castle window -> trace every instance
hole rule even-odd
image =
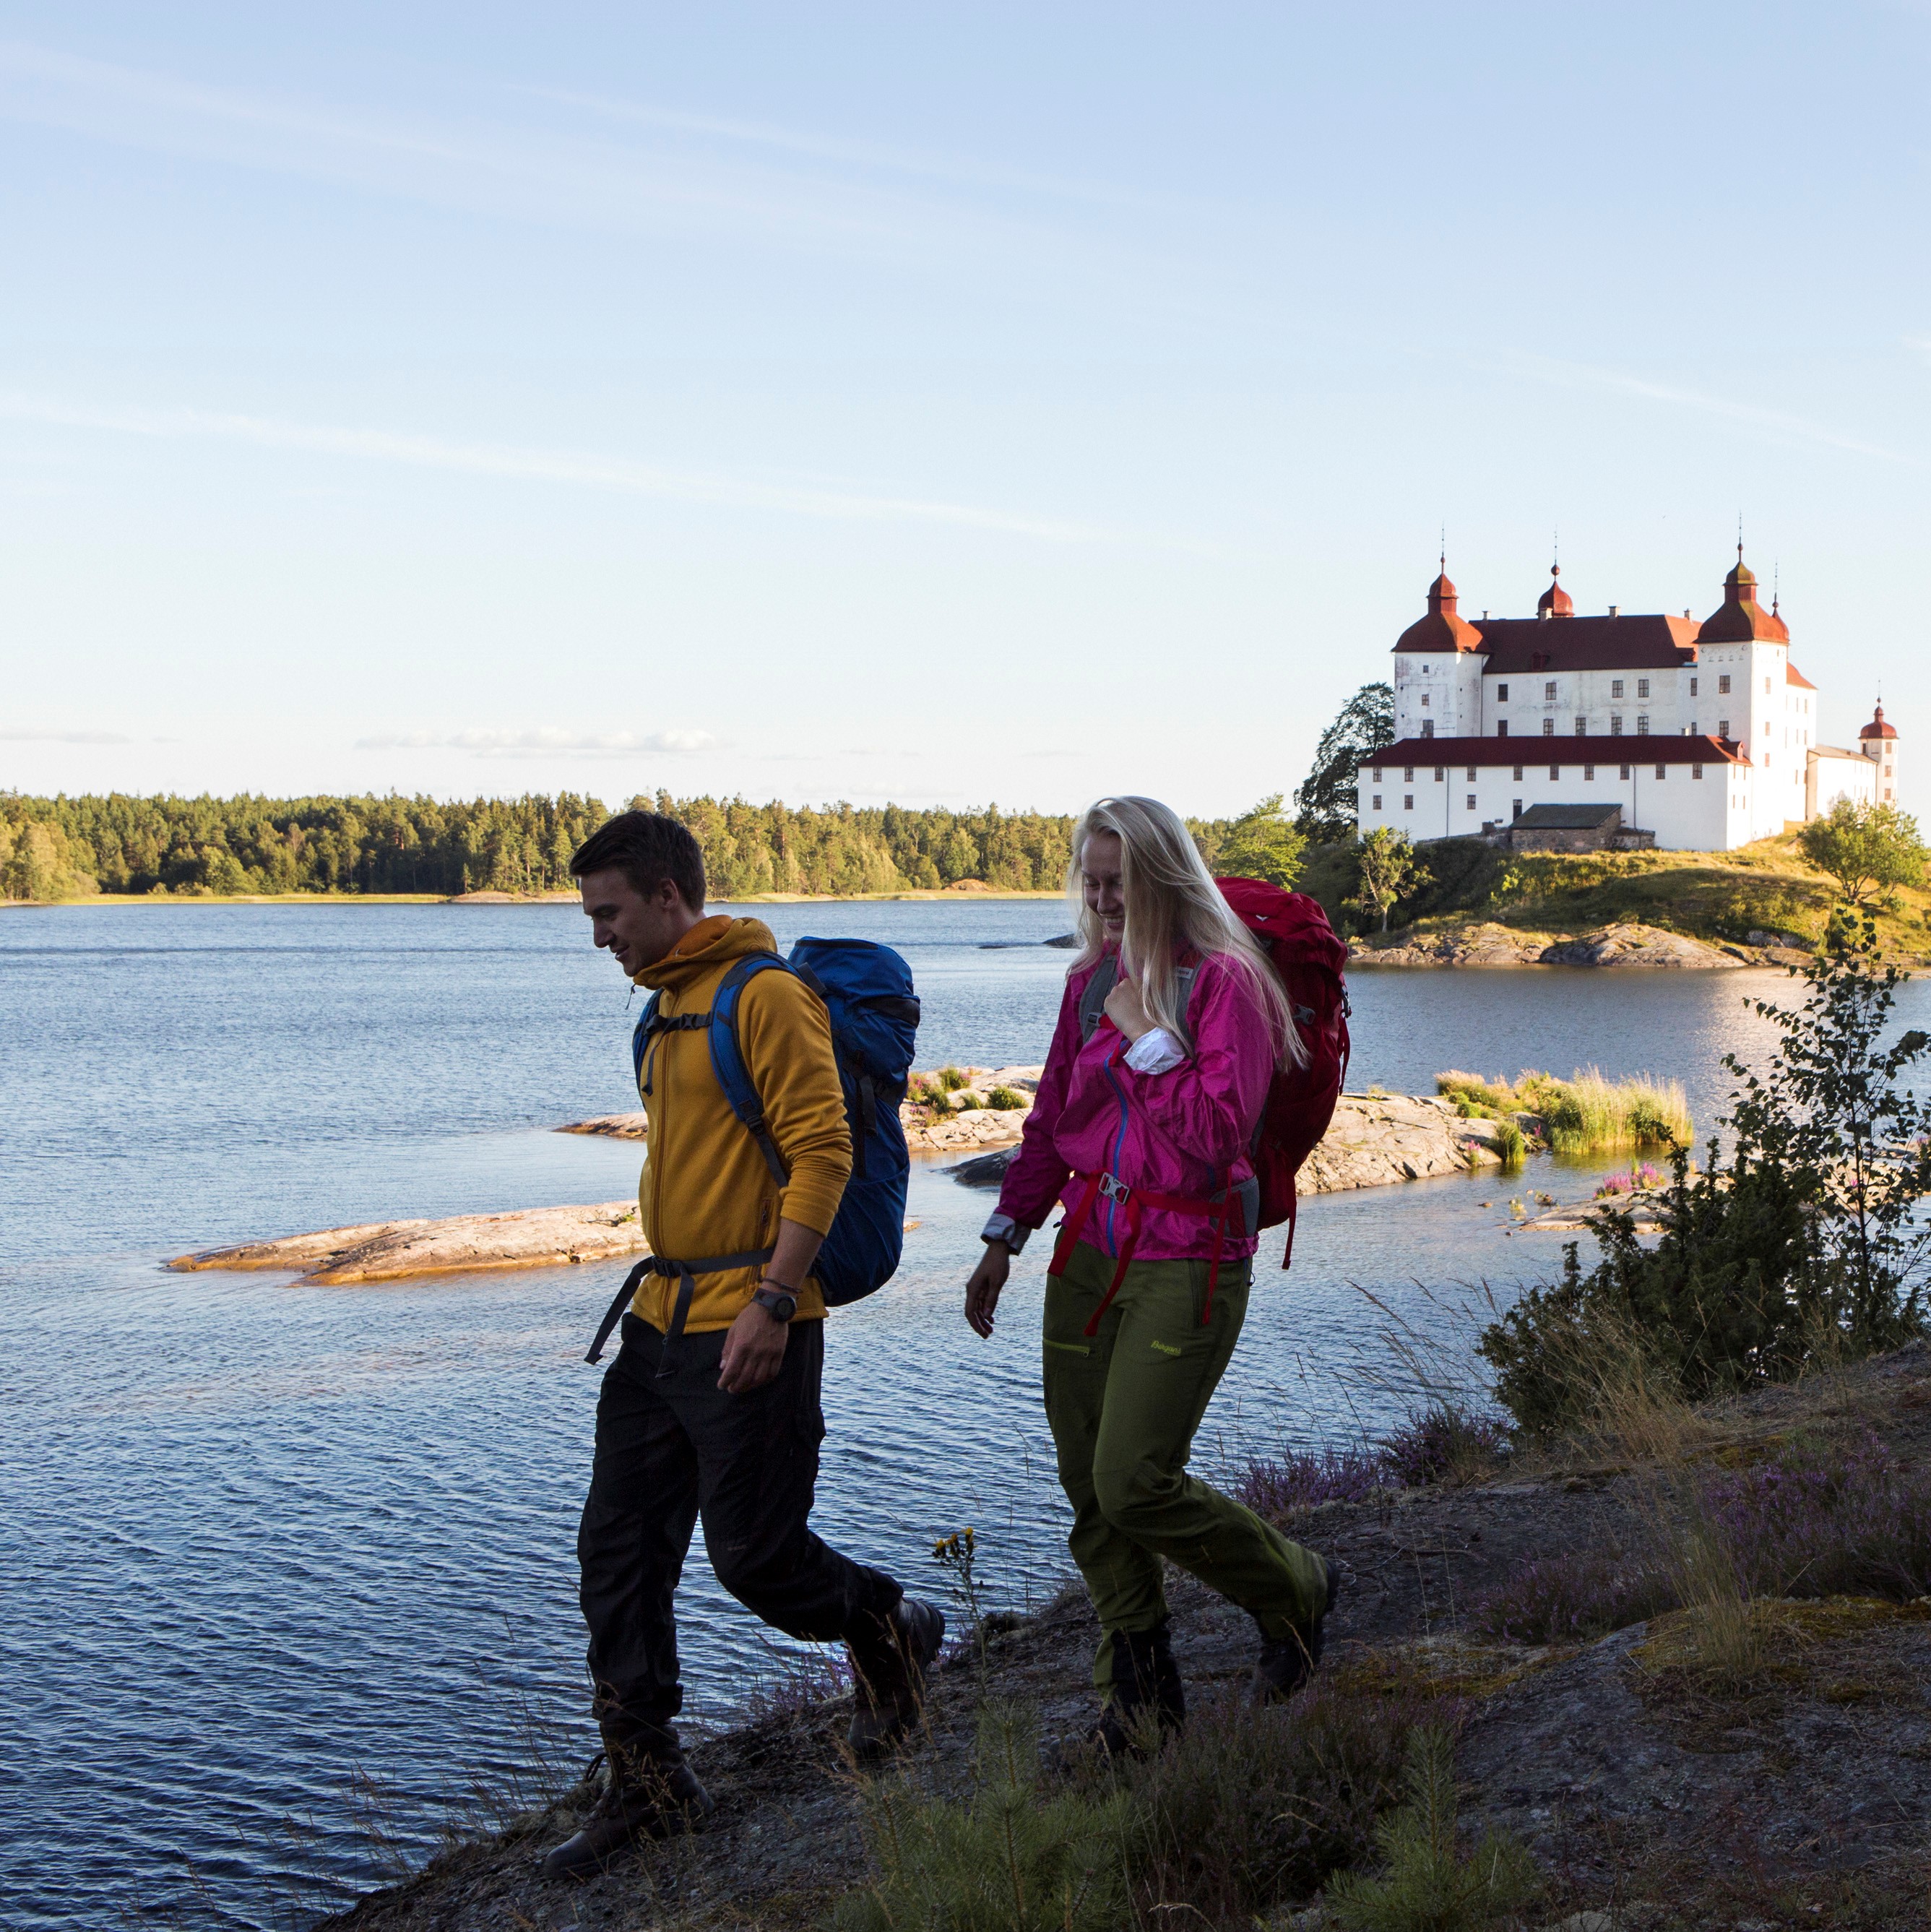
[[[1382,802],[1381,794],[1373,794],[1372,800],[1372,809],[1378,813],[1382,808]]]
[[[1701,781],[1704,776],[1704,769],[1702,764],[1696,764],[1692,766],[1692,776],[1693,780]]]
[[[1498,703],[1507,703],[1509,700],[1509,686],[1506,682],[1498,683],[1496,692],[1496,697]]]
[[[1663,780],[1666,776],[1667,767],[1665,764],[1659,764],[1654,768],[1655,776],[1657,780]]]
[[[1412,794],[1405,794],[1404,797],[1403,808],[1405,811],[1412,812],[1414,807],[1414,800]]]
[[[1558,683],[1554,680],[1545,682],[1544,694],[1546,700],[1554,700],[1558,696]]]
[[[1574,734],[1579,736],[1587,735],[1587,716],[1577,716],[1574,721]]]
[[[1549,776],[1552,781],[1559,781],[1561,776],[1561,766],[1552,764],[1549,768]]]
[[[1512,818],[1520,818],[1523,808],[1523,801],[1519,798],[1512,801]]]
[[[1621,698],[1624,694],[1624,680],[1618,679],[1612,680],[1611,695],[1615,698]]]
[[[1420,704],[1424,709],[1429,707],[1430,694],[1425,692],[1421,695]]]
[[[1474,766],[1470,766],[1466,768],[1466,776],[1468,782],[1474,782],[1477,776],[1477,768]]]
[[[1477,808],[1477,795],[1471,793],[1466,795],[1466,809],[1474,812]]]
[[[1584,767],[1584,777],[1585,782],[1593,782],[1595,776],[1595,766],[1592,764],[1585,764]]]
[[[1519,782],[1523,778],[1524,770],[1522,766],[1518,765],[1513,767],[1513,778],[1516,782]]]
[[[1504,719],[1498,721],[1496,729],[1496,735],[1499,737],[1507,737],[1509,734],[1509,722]]]
[[[1438,766],[1435,768],[1434,776],[1435,782],[1443,782],[1445,779],[1445,767]]]
[[[1555,736],[1555,720],[1550,718],[1545,718],[1542,722],[1543,725],[1542,735],[1547,738]]]
[[[1693,736],[1698,734],[1696,721],[1693,718],[1689,724],[1687,734]]]
[[[1650,680],[1645,677],[1638,680],[1637,694],[1639,698],[1648,698],[1651,694]]]
[[[1771,694],[1772,689],[1772,683],[1770,677],[1767,675],[1764,680],[1765,692],[1766,695]]]
[[[1636,735],[1649,735],[1650,721],[1647,714],[1639,716],[1636,722]]]
[[[1404,780],[1410,783],[1414,781],[1415,769],[1412,765],[1404,767]]]
[[[1723,674],[1719,676],[1718,687],[1719,694],[1729,694],[1732,689],[1732,681],[1730,674]]]
[[[1425,739],[1431,739],[1434,735],[1434,722],[1431,719],[1421,721],[1420,735]]]
[[[1619,769],[1619,774],[1621,780],[1627,781],[1631,778],[1631,768],[1627,764],[1621,765]]]
[[[1690,680],[1689,688],[1690,696],[1694,697],[1698,694],[1699,687],[1699,679],[1693,675]]]
[[[1612,714],[1610,720],[1610,736],[1623,735],[1623,720],[1621,714]]]
[[[1372,780],[1376,784],[1380,784],[1383,778],[1383,767],[1378,765],[1372,767]]]
[[[1727,719],[1720,719],[1719,722],[1717,736],[1721,739],[1728,740],[1730,737],[1730,722]]]

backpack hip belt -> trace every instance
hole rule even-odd
[[[1063,1220],[1048,1270],[1048,1278],[1063,1275],[1072,1250],[1102,1196],[1125,1208],[1126,1228],[1111,1283],[1084,1331],[1089,1338],[1097,1335],[1099,1322],[1120,1289],[1137,1245],[1143,1210],[1150,1208],[1214,1220],[1213,1239],[1201,1326],[1210,1325],[1213,1296],[1231,1220],[1238,1223],[1231,1231],[1237,1239],[1249,1233],[1246,1196],[1252,1184],[1226,1184],[1211,1198],[1200,1199],[1126,1186],[1109,1172],[1073,1176],[1087,1184],[1078,1205]]]
[[[652,1255],[637,1263],[628,1275],[601,1322],[585,1360],[592,1365],[599,1361],[604,1346],[647,1275],[678,1279],[679,1284],[658,1372],[659,1378],[668,1373],[671,1345],[682,1336],[694,1293],[694,1276],[768,1264],[775,1250],[772,1247],[724,1256],[682,1262]]]

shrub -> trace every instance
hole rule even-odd
[[[1519,1167],[1525,1160],[1529,1143],[1519,1124],[1513,1119],[1504,1118],[1491,1144],[1504,1168]]]
[[[1474,1627],[1483,1635],[1531,1645],[1588,1642],[1676,1606],[1678,1595],[1666,1572],[1651,1558],[1630,1556],[1612,1550],[1533,1559],[1480,1600],[1471,1614]]]
[[[1438,1402],[1414,1413],[1385,1438],[1380,1447],[1379,1461],[1388,1478],[1402,1487],[1421,1487],[1488,1466],[1507,1448],[1507,1433],[1503,1426],[1492,1418],[1477,1416],[1453,1406]]]
[[[1236,1498],[1264,1516],[1280,1517],[1294,1510],[1330,1502],[1360,1502],[1366,1499],[1387,1484],[1379,1454],[1370,1451],[1327,1448],[1318,1452],[1292,1450],[1279,1457],[1250,1462],[1231,1485]]]
[[[1865,1594],[1906,1601],[1931,1592],[1931,1480],[1898,1470],[1876,1436],[1867,1436],[1847,1446],[1791,1449],[1771,1462],[1708,1480],[1701,1493],[1702,1514],[1735,1566],[1741,1587],[1750,1595],[1816,1597]]]
[[[1526,1904],[1542,1888],[1540,1874],[1528,1850],[1507,1835],[1489,1832],[1465,1858],[1458,1852],[1452,1738],[1444,1729],[1432,1725],[1417,1729],[1410,1741],[1405,1778],[1407,1802],[1381,1822],[1375,1834],[1386,1868],[1379,1878],[1344,1873],[1330,1882],[1326,1896],[1328,1915],[1346,1932],[1477,1932]]]
[[[1726,1165],[1714,1141],[1707,1170],[1693,1177],[1684,1148],[1675,1153],[1671,1185],[1654,1199],[1661,1238],[1645,1248],[1627,1213],[1605,1212],[1595,1232],[1602,1258],[1585,1274],[1572,1243],[1560,1281],[1533,1289],[1484,1332],[1477,1348],[1497,1370],[1496,1396],[1525,1430],[1544,1435],[1587,1418],[1607,1380],[1655,1374],[1687,1400],[1795,1376],[1810,1364],[1892,1348],[1924,1329],[1921,1277],[1931,1234],[1915,1211],[1931,1180],[1931,1104],[1906,1089],[1900,1078],[1931,1047],[1931,1037],[1915,1030],[1882,1047],[1901,974],[1876,966],[1874,921],[1834,922],[1832,944],[1802,969],[1810,992],[1801,1010],[1753,1003],[1783,1036],[1768,1073],[1760,1078],[1730,1055],[1726,1063],[1741,1081],[1728,1120],[1733,1140]]]
[[[1366,1856],[1377,1815],[1396,1798],[1407,1740],[1418,1724],[1459,1717],[1457,1709],[1413,1692],[1348,1690],[1327,1682],[1285,1708],[1258,1708],[1234,1699],[1201,1704],[1183,1733],[1153,1758],[1123,1773],[1135,1807],[1132,1850],[1136,1889],[1145,1903],[1166,1908],[1150,1923],[1246,1924],[1253,1914],[1312,1894],[1330,1874]]]
[[[955,1066],[949,1066],[939,1070],[934,1077],[939,1088],[944,1092],[951,1093],[965,1088],[969,1084],[968,1076]]]
[[[962,1801],[940,1797],[901,1778],[865,1786],[863,1828],[876,1874],[874,1883],[842,1899],[826,1922],[835,1932],[1115,1932],[1128,1918],[1125,1850],[1134,1808],[1132,1796],[1121,1790],[1048,1795],[1040,1789],[1035,1720],[1014,1706],[991,1703],[982,1708],[971,1794]]]
[[[993,1109],[1007,1110],[1021,1108],[1027,1105],[1025,1095],[1009,1086],[1000,1084],[992,1088],[986,1096],[987,1106]]]

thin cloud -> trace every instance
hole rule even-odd
[[[120,734],[98,730],[65,730],[29,728],[0,728],[0,741],[45,742],[85,745],[124,745],[134,742],[130,737]]]
[[[1514,366],[1544,380],[1569,387],[1591,387],[1688,408],[1770,431],[1784,437],[1912,466],[1923,466],[1924,458],[1844,434],[1830,426],[1786,412],[1663,382],[1624,371],[1546,358],[1519,358]]]
[[[541,728],[518,730],[481,729],[442,731],[419,730],[376,734],[355,741],[357,750],[454,749],[482,758],[511,758],[543,755],[581,757],[629,757],[644,754],[685,755],[716,748],[720,742],[711,734],[700,730],[669,729],[644,734],[627,732],[597,734],[572,732],[560,728]]]
[[[624,494],[838,520],[930,523],[1069,544],[1115,541],[1120,534],[1093,524],[1035,517],[962,504],[775,482],[714,472],[678,470],[618,457],[463,441],[404,433],[191,410],[97,407],[18,393],[0,394],[0,418],[161,440],[217,441],[517,481],[584,487]]]

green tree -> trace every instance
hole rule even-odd
[[[1379,914],[1381,932],[1387,931],[1391,908],[1402,895],[1424,880],[1426,875],[1408,833],[1384,826],[1361,838],[1354,848],[1358,872],[1357,892],[1346,902],[1369,916]]]
[[[1291,887],[1300,874],[1306,838],[1285,816],[1282,794],[1269,795],[1234,823],[1214,850],[1213,864],[1218,874],[1261,879],[1284,887]]]
[[[1828,813],[1806,824],[1798,836],[1800,848],[1808,862],[1835,879],[1852,905],[1859,907],[1873,894],[1921,882],[1928,854],[1914,818],[1889,804],[1872,805],[1840,798]]]
[[[1392,686],[1384,682],[1364,685],[1350,698],[1320,739],[1310,775],[1294,794],[1297,827],[1306,839],[1318,842],[1336,842],[1352,836],[1357,825],[1359,767],[1375,752],[1394,742],[1394,710]]]

